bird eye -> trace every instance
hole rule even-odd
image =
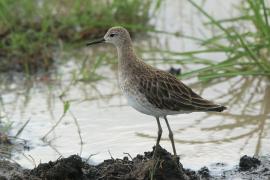
[[[113,37],[117,34],[112,33],[111,35],[110,33],[110,37]]]

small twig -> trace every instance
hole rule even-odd
[[[131,155],[128,153],[123,152],[123,154],[128,155],[131,160],[133,159]]]
[[[28,161],[34,165],[34,167],[36,167],[36,163],[33,157],[30,155],[27,156],[27,155],[25,155],[23,152],[22,154]],[[28,156],[30,156],[28,157]],[[29,157],[31,157],[29,158]]]
[[[62,120],[64,118],[65,114],[63,114],[53,127],[44,135],[41,139],[44,141],[49,134],[57,127]]]
[[[56,128],[65,116],[67,111],[68,111],[70,106],[69,101],[63,101],[60,96],[60,100],[62,100],[64,105],[64,109],[63,113],[60,118],[52,128],[44,135],[41,139],[44,141],[49,134]]]
[[[61,155],[57,158],[56,162],[57,161],[58,161],[62,158],[64,157]]]
[[[87,163],[91,158],[92,157],[98,154],[99,153],[94,153],[96,154],[90,154],[86,160]]]
[[[11,140],[11,138],[19,140],[22,140],[25,144],[29,141],[28,140],[14,136],[8,136],[8,138],[10,138]]]
[[[115,160],[112,156],[110,150],[108,150],[108,152],[110,155],[111,159]]]
[[[156,161],[155,159],[155,163],[154,166],[152,170],[150,170],[150,176],[151,174],[150,180],[154,180],[155,173],[159,162],[159,157]]]
[[[18,131],[15,136],[16,139],[22,132],[29,122],[30,122],[31,118],[30,117]]]
[[[161,160],[159,165],[159,169],[160,167],[162,170],[163,166],[163,162],[166,162],[163,160]]]
[[[37,167],[36,164],[36,162],[34,158],[29,154],[28,156],[30,157],[33,162],[35,166],[35,169]]]
[[[63,157],[63,156],[57,148],[51,144],[51,142],[48,143],[48,144],[59,156]]]
[[[81,130],[79,125],[78,120],[75,116],[71,111],[70,109],[69,112],[71,115],[74,121],[77,128],[77,130],[80,140],[80,146],[81,144],[80,149],[80,157],[82,153],[83,143],[83,142],[81,134]]]

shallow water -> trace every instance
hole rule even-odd
[[[157,126],[154,118],[137,112],[127,105],[126,101],[119,91],[115,67],[110,65],[97,70],[97,74],[105,76],[104,80],[93,82],[74,82],[74,75],[80,71],[82,59],[87,55],[83,55],[83,57],[71,58],[69,62],[61,64],[58,68],[58,73],[50,76],[41,77],[33,82],[17,81],[13,84],[7,83],[2,93],[2,112],[13,124],[12,133],[16,133],[21,126],[29,119],[31,119],[19,137],[29,141],[31,149],[18,154],[16,149],[13,150],[13,159],[26,167],[31,167],[40,162],[45,162],[73,154],[80,154],[87,159],[91,155],[90,161],[97,163],[111,157],[123,157],[125,152],[134,157],[138,153],[151,150],[157,134]],[[223,113],[199,113],[185,114],[169,117],[170,124],[174,132],[177,150],[181,157],[181,161],[186,168],[198,169],[205,165],[214,171],[220,171],[213,164],[220,162],[226,163],[222,168],[230,168],[238,162],[240,156],[245,154],[252,155],[256,154],[264,155],[269,153],[270,145],[269,138],[270,120],[270,81],[263,78],[245,78],[237,77],[230,79],[225,79],[208,84],[194,83],[199,81],[196,78],[185,80],[186,84],[192,85],[193,89],[204,97],[228,106],[228,110]],[[185,1],[166,2],[158,17],[151,19],[158,29],[173,32],[181,30],[182,33],[197,36],[203,36],[211,33],[204,29],[201,22],[203,18]],[[166,58],[164,54],[142,52],[142,47],[149,50],[154,48],[181,51],[198,49],[200,46],[191,41],[170,35],[158,34],[151,34],[151,37],[144,39],[136,38],[135,47],[145,59],[158,58]],[[226,17],[234,13],[231,9],[231,3],[209,0],[204,6],[219,17]],[[115,49],[106,46],[101,48],[93,47],[94,51],[88,48],[80,51],[89,55],[87,60],[92,61],[97,51],[116,54]],[[70,101],[70,108],[60,123],[44,142],[41,139],[59,119],[63,113],[63,101]],[[162,120],[163,132],[161,145],[167,149],[172,151],[165,123]],[[166,70],[171,66],[148,60],[148,62],[162,69]],[[183,71],[199,68],[193,65],[183,67]],[[219,59],[224,54],[212,54],[210,58]],[[174,65],[177,69],[180,65]]]

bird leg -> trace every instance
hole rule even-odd
[[[174,156],[178,155],[176,153],[176,152],[174,140],[173,135],[173,133],[171,129],[167,119],[165,115],[164,118],[167,125],[169,132],[169,138],[171,142],[173,150]]]
[[[158,135],[155,148],[153,156],[154,159],[156,156],[157,149],[159,145],[159,144],[162,134],[162,128],[160,122],[159,117],[156,117],[157,122],[158,126]]]

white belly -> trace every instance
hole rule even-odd
[[[127,99],[129,105],[138,111],[147,115],[150,115],[156,117],[163,117],[167,115],[180,114],[181,112],[172,111],[164,110],[155,107],[141,94],[136,94],[128,93],[124,92],[124,94]]]
[[[151,105],[147,100],[147,99],[142,96],[141,97],[132,95],[129,93],[124,93],[126,98],[127,98],[128,104],[135,109],[140,112],[148,115],[153,115],[153,110],[152,112],[150,107]]]

